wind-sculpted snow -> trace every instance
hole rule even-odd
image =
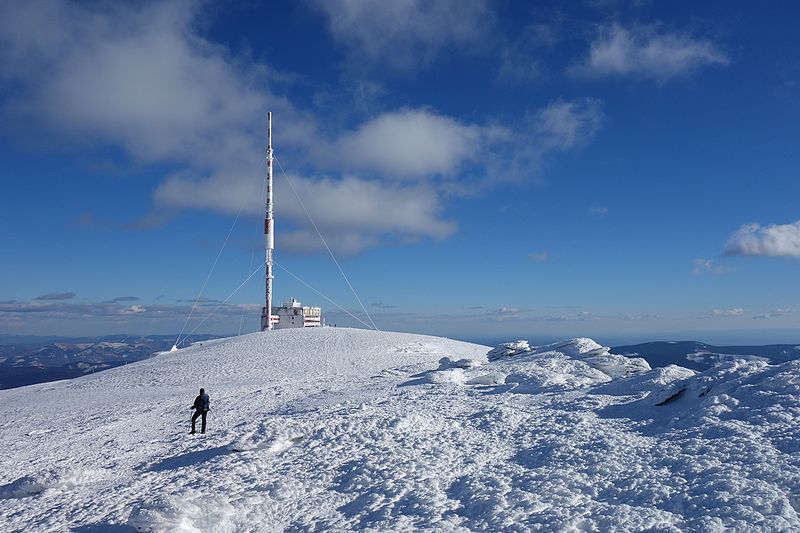
[[[627,357],[609,353],[609,348],[601,346],[591,339],[577,338],[548,345],[531,348],[526,340],[502,344],[487,354],[489,360],[501,365],[511,361],[514,367],[522,371],[527,368],[546,379],[547,383],[551,385],[563,382],[567,386],[588,384],[641,373],[651,369],[644,359]],[[537,381],[535,385],[540,386],[546,383]],[[548,373],[543,371],[547,369],[555,370]]]
[[[771,366],[758,362],[731,362],[701,374],[676,366],[650,369],[645,361],[616,355],[586,338],[540,347],[518,342],[489,352],[489,348],[434,337],[331,328],[286,330],[209,342],[88,377],[0,392],[0,531],[347,531],[351,530],[524,531],[788,531],[800,529],[800,361]],[[189,406],[201,385],[212,395],[208,434],[188,436]]]

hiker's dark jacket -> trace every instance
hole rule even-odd
[[[192,408],[201,411],[208,411],[210,407],[210,402],[208,394],[204,393],[203,395],[198,395],[194,401]]]

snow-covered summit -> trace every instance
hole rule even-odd
[[[335,328],[285,330],[212,341],[90,376],[0,392],[0,531],[222,531],[466,530],[769,531],[798,529],[800,474],[800,361],[771,366],[758,362],[737,362],[699,374],[677,366],[650,369],[644,361],[616,355],[587,338],[538,347],[518,343],[502,356],[490,348],[436,337]],[[201,385],[212,395],[208,434],[188,436],[189,406]]]

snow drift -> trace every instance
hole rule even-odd
[[[337,328],[285,330],[214,341],[75,380],[0,391],[0,530],[158,531],[405,530],[411,529],[460,530],[774,531],[800,529],[800,434],[800,361],[771,366],[759,361],[734,361],[700,374],[677,366],[651,369],[644,360],[618,356],[589,339],[575,339],[537,348],[523,341],[490,348],[440,338]],[[188,436],[189,406],[200,385],[211,394],[208,434]]]

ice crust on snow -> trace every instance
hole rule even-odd
[[[0,391],[0,531],[126,530],[151,531],[347,531],[351,530],[524,531],[788,531],[800,529],[800,360],[773,366],[756,360],[728,362],[700,374],[678,366],[652,369],[642,360],[615,355],[590,339],[575,339],[536,348],[521,340],[494,349],[435,337],[334,328],[285,330],[208,342],[79,379]],[[207,435],[188,436],[188,407],[201,385],[213,399]]]

